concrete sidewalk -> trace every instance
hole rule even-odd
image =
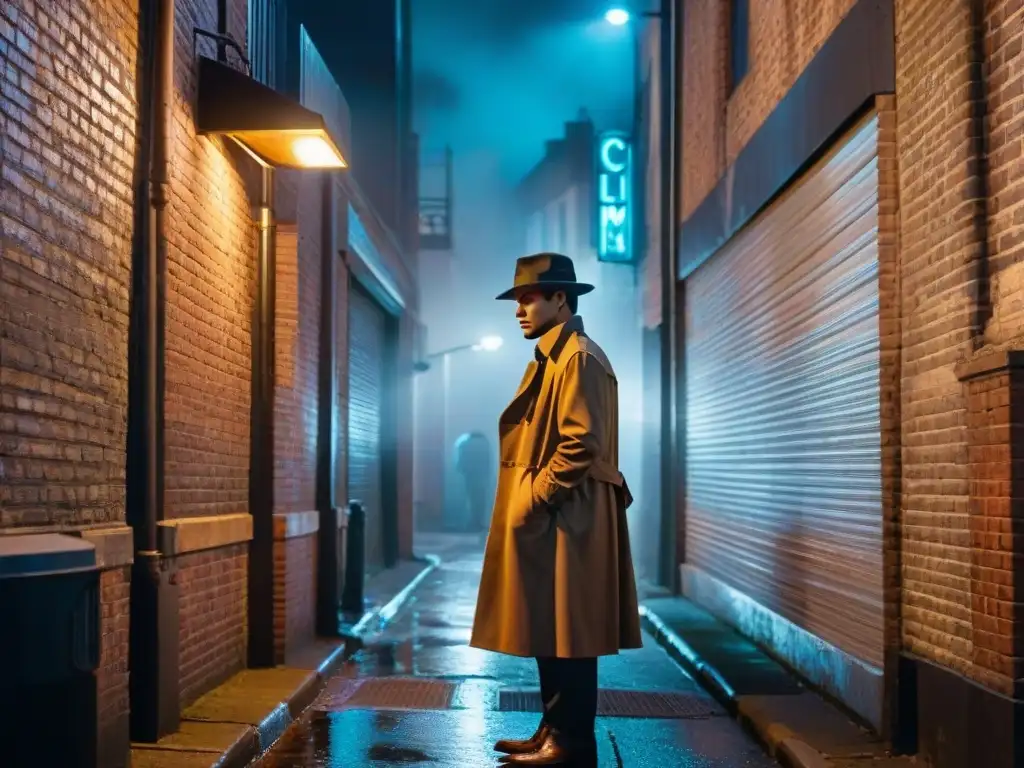
[[[891,757],[879,737],[855,723],[837,707],[812,690],[803,686],[790,672],[734,630],[681,596],[646,599],[640,607],[645,628],[695,678],[700,682],[761,741],[772,757],[788,768],[907,768],[924,764],[913,757]]]
[[[195,702],[182,713],[180,730],[153,744],[132,743],[131,760],[132,768],[242,768],[266,751],[319,695],[327,681],[362,645],[363,633],[378,631],[390,621],[415,588],[438,565],[438,559],[432,555],[419,560],[404,561],[369,580],[366,585],[367,611],[344,629],[344,637],[317,640],[289,657],[286,665],[268,669],[244,669]]]

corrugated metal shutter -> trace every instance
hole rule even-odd
[[[883,595],[877,241],[877,118],[868,121],[688,279],[685,342],[687,510],[686,515],[687,562],[754,598],[763,605],[860,660],[881,668],[883,660]]]
[[[382,471],[383,457],[381,409],[385,391],[384,358],[386,347],[386,320],[384,310],[354,284],[349,293],[349,369],[348,478],[349,498],[363,502],[366,513],[365,549],[367,569],[373,572],[383,567],[383,514]]]

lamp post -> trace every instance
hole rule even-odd
[[[680,523],[676,519],[677,496],[682,485],[676,485],[675,475],[686,476],[678,461],[686,459],[679,449],[685,422],[679,416],[682,406],[677,400],[677,316],[682,308],[676,306],[676,224],[680,177],[678,161],[681,150],[680,136],[682,100],[679,94],[680,36],[682,25],[681,4],[672,0],[660,0],[660,10],[640,12],[638,16],[659,19],[660,77],[660,108],[659,141],[661,154],[660,227],[661,316],[660,361],[661,416],[659,581],[665,586],[677,589],[678,531]],[[635,34],[634,115],[634,131],[639,127],[640,62],[639,33]],[[622,26],[631,22],[632,16],[625,7],[613,7],[606,12],[605,19],[610,24]]]
[[[440,359],[442,372],[442,455],[446,457],[443,471],[444,485],[444,498],[448,497],[449,481],[449,464],[447,460],[449,446],[451,445],[449,423],[450,405],[451,359],[454,354],[467,351],[481,352],[495,352],[503,346],[503,340],[500,336],[486,335],[474,342],[449,347],[426,355],[423,360],[416,363],[414,367],[417,372],[423,372],[429,370],[431,361]],[[441,512],[443,516],[447,501],[442,501]]]

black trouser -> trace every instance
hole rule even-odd
[[[594,739],[597,708],[598,678],[597,658],[537,658],[541,692],[545,710],[545,720],[557,733],[572,741],[590,742]]]

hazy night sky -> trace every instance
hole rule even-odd
[[[416,127],[425,149],[451,144],[457,155],[485,151],[499,154],[503,177],[512,182],[527,171],[542,155],[545,140],[560,137],[564,121],[574,119],[582,106],[587,108],[598,127],[628,128],[633,56],[630,28],[614,28],[602,20],[608,0],[413,0],[413,36],[416,100]]]

